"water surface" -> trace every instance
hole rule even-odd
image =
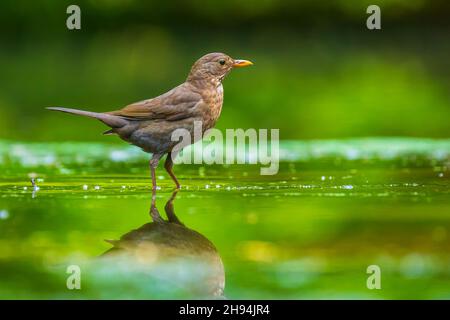
[[[287,141],[281,143],[280,174],[261,177],[258,165],[200,166],[177,165],[175,169],[184,187],[174,196],[172,183],[161,167],[158,171],[159,190],[152,206],[146,155],[134,148],[121,145],[67,143],[63,144],[0,142],[0,293],[0,298],[122,298],[126,299],[199,298],[272,298],[276,299],[333,298],[450,298],[450,178],[449,166],[450,141],[419,139],[363,139],[331,141]],[[374,264],[380,266],[382,274],[382,290],[370,290],[366,288],[367,267]],[[67,290],[67,268],[72,264],[81,268],[81,290]],[[30,177],[36,177],[38,189],[31,186]]]

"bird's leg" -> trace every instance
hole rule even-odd
[[[173,201],[174,201],[178,191],[178,189],[174,191],[171,197],[168,201],[165,206],[165,210],[167,218],[170,223],[178,224],[184,226],[175,214],[173,203]]]
[[[152,157],[151,161],[150,159],[150,166],[152,182],[152,190],[154,194],[156,191],[157,186],[156,183],[156,169],[158,165],[161,155],[159,154],[155,154]]]
[[[149,212],[153,222],[164,223],[165,221],[161,216],[156,206],[156,194],[152,194],[152,196],[150,212]]]
[[[172,169],[173,167],[172,153],[170,152],[169,152],[166,159],[164,166],[166,170],[169,174],[173,181],[174,181],[176,185],[176,189],[180,189],[181,186],[180,185]]]

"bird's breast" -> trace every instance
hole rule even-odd
[[[221,83],[217,88],[216,92],[215,101],[213,109],[213,116],[215,117],[216,121],[220,115],[222,109],[223,101],[223,86]]]
[[[221,83],[220,85],[213,90],[210,91],[205,100],[208,106],[208,111],[204,120],[204,129],[206,130],[210,128],[214,127],[215,124],[220,115],[222,109],[223,101],[223,87]]]
[[[223,86],[221,82],[220,84],[217,88],[218,95],[219,94],[223,96]]]

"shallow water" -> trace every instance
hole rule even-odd
[[[280,172],[272,176],[260,176],[258,165],[202,166],[177,165],[175,169],[184,187],[176,195],[172,194],[172,183],[161,167],[158,171],[160,189],[151,210],[150,182],[145,161],[148,157],[133,147],[96,144],[37,144],[0,142],[0,167],[3,173],[0,182],[0,298],[206,298],[373,298],[450,298],[450,141],[418,139],[362,139],[334,141],[282,142]],[[369,290],[366,285],[368,265],[378,265],[381,269],[381,290]],[[67,266],[78,265],[81,271],[81,290],[67,290]],[[38,188],[32,188],[29,178],[36,177]]]

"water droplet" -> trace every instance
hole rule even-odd
[[[88,185],[83,185],[83,190],[88,190]]]
[[[98,185],[93,188],[96,190],[100,190],[100,185],[99,187]]]

